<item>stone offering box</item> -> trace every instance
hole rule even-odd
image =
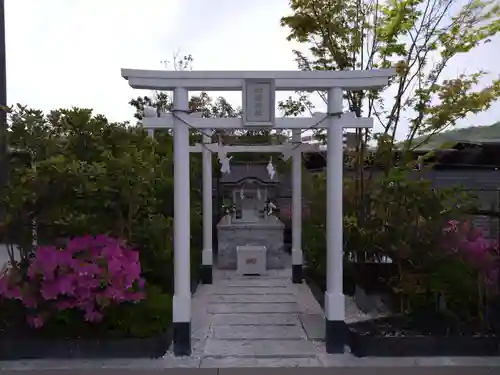
[[[238,274],[243,275],[264,275],[266,272],[266,254],[267,250],[265,246],[237,246],[236,253],[237,251],[237,270]]]
[[[266,262],[265,260],[266,269],[282,269],[286,266],[287,254],[284,248],[284,224],[272,215],[263,220],[254,222],[227,221],[224,217],[217,226],[218,232],[218,250],[217,267],[220,269],[229,269],[236,270],[238,267],[237,247],[263,247],[266,249],[265,254]]]

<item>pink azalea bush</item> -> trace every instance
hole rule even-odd
[[[119,240],[102,235],[94,237],[90,236],[77,237],[69,241],[64,248],[53,246],[41,246],[36,249],[34,257],[30,262],[27,271],[16,267],[5,269],[0,278],[0,297],[19,300],[29,312],[27,321],[32,327],[39,328],[53,315],[71,309],[79,309],[87,322],[101,322],[107,307],[125,302],[139,301],[144,298],[144,281],[141,277],[141,269],[138,252],[128,248]]]
[[[480,276],[486,285],[491,290],[498,291],[500,259],[500,248],[498,242],[495,240],[485,238],[481,229],[472,227],[468,222],[460,222],[452,220],[444,227],[445,237],[444,248],[460,256],[480,272]]]

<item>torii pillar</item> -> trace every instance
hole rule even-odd
[[[213,209],[212,190],[212,153],[205,146],[202,151],[202,198],[203,236],[202,263],[200,273],[201,282],[204,284],[212,284],[213,278],[213,237],[213,218],[212,213]],[[212,131],[203,131],[203,143],[207,144],[211,143],[211,137]]]
[[[292,157],[292,283],[302,283],[303,277],[303,263],[302,240],[302,150],[296,150]],[[294,147],[300,147],[301,141],[301,129],[292,129],[292,143],[298,145]]]

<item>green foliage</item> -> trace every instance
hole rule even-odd
[[[429,181],[413,178],[405,168],[392,168],[387,176],[382,173],[371,181],[366,199],[370,201],[371,211],[362,217],[359,216],[354,202],[353,181],[348,178],[344,182],[344,250],[346,261],[344,268],[346,272],[345,279],[353,277],[358,281],[362,275],[352,275],[353,266],[347,259],[357,259],[357,262],[379,262],[386,257],[390,257],[398,269],[394,278],[383,280],[394,292],[401,301],[400,309],[410,313],[424,309],[434,311],[440,310],[439,298],[444,298],[449,316],[461,321],[470,318],[478,318],[482,304],[477,274],[473,267],[445,251],[443,245],[444,234],[443,229],[449,220],[463,218],[464,214],[474,202],[474,197],[461,191],[460,187],[443,189],[432,189]],[[325,173],[314,174],[305,184],[304,190],[311,214],[304,221],[304,250],[308,265],[317,277],[324,278],[326,270],[326,244]]]
[[[36,219],[38,244],[55,244],[69,237],[87,234],[105,234],[124,239],[133,247],[139,250],[143,274],[148,286],[147,299],[137,304],[120,307],[108,313],[104,322],[93,329],[88,328],[79,314],[60,315],[59,320],[43,331],[50,336],[57,333],[74,336],[93,335],[143,337],[165,331],[171,321],[171,294],[173,287],[173,263],[172,259],[173,233],[173,174],[171,136],[165,132],[152,139],[139,127],[126,124],[109,123],[104,116],[93,115],[91,110],[78,108],[57,110],[47,114],[18,105],[10,111],[9,144],[29,157],[29,161],[19,158],[12,167],[9,184],[2,190],[1,200],[6,208],[3,225],[6,241],[11,244],[20,244],[25,262],[33,250],[32,223]],[[201,244],[201,177],[200,160],[195,158],[191,163],[192,182],[192,273],[196,278],[200,262]],[[9,306],[11,312],[16,306]]]
[[[170,328],[172,309],[171,305],[172,301],[171,295],[163,292],[157,287],[151,285],[146,288],[146,298],[136,303],[123,303],[107,309],[102,322],[98,324],[86,322],[81,311],[77,309],[66,310],[59,313],[55,319],[49,321],[41,329],[33,330],[26,326],[26,310],[18,300],[0,300],[0,316],[1,320],[0,333],[17,337],[25,335],[54,339],[55,338],[146,338],[163,334]]]
[[[11,111],[11,126],[9,140],[11,147],[22,150],[32,157],[31,166],[18,165],[13,168],[9,184],[2,193],[2,200],[7,208],[5,223],[10,228],[7,232],[9,243],[24,245],[26,254],[31,248],[31,222],[36,218],[38,230],[38,243],[43,244],[52,244],[56,241],[72,236],[104,233],[127,240],[131,245],[139,249],[146,277],[166,290],[171,290],[171,279],[168,272],[171,268],[172,248],[172,208],[173,204],[172,187],[172,160],[168,136],[161,137],[156,141],[151,140],[142,129],[124,124],[111,124],[102,116],[92,116],[91,110],[77,109],[52,111],[49,115],[19,106]],[[195,211],[199,205],[199,201],[192,206]],[[23,229],[18,231],[20,221]],[[195,175],[197,166],[192,166]]]
[[[348,109],[360,116],[374,117],[381,132],[357,131],[357,146],[354,154],[355,180],[345,182],[344,214],[345,250],[371,260],[390,255],[399,268],[398,277],[391,283],[402,297],[404,311],[422,304],[436,308],[436,295],[443,296],[455,307],[466,304],[464,291],[469,291],[478,282],[467,270],[465,265],[443,256],[439,241],[442,235],[443,224],[448,219],[458,219],[469,198],[459,194],[458,189],[432,190],[428,182],[409,178],[410,158],[403,154],[402,162],[396,167],[391,152],[402,129],[406,140],[398,146],[407,152],[427,142],[433,136],[455,126],[459,120],[489,108],[500,97],[500,79],[487,79],[487,72],[482,71],[459,75],[451,79],[444,79],[443,75],[449,62],[466,53],[474,53],[475,47],[489,42],[500,30],[500,7],[495,0],[468,0],[464,2],[427,0],[383,1],[290,0],[291,14],[282,18],[282,25],[290,30],[288,38],[304,45],[308,50],[294,51],[300,70],[350,70],[395,67],[397,74],[384,89],[345,93]],[[306,254],[312,265],[320,272],[325,263],[325,234],[321,223],[325,221],[323,177],[315,177],[309,192],[312,216],[306,223]],[[365,173],[363,148],[371,139],[377,142],[376,164],[382,167],[381,176]],[[303,95],[297,100],[289,99],[279,105],[286,115],[296,115],[313,108],[308,95]],[[318,94],[326,101],[325,93]],[[477,299],[471,303],[478,305]]]
[[[411,124],[406,134],[406,148],[412,148],[419,145],[411,142],[416,136],[425,136],[423,143],[429,137],[455,125],[457,121],[472,113],[478,113],[490,107],[500,96],[500,80],[494,79],[478,89],[477,85],[480,79],[484,83],[487,72],[480,71],[467,75],[463,74],[453,79],[443,79],[442,74],[450,61],[466,53],[473,53],[476,47],[489,42],[500,30],[500,7],[495,0],[468,0],[464,2],[427,0],[385,1],[290,0],[292,14],[282,18],[282,25],[290,29],[289,40],[294,40],[309,46],[308,54],[295,50],[298,67],[303,70],[344,70],[382,68],[395,66],[398,72],[387,89],[367,92],[347,92],[346,97],[350,111],[377,118],[382,129],[381,135],[386,135],[394,143],[397,128]],[[307,95],[301,97],[298,104],[292,100],[285,102],[282,107],[287,114],[295,114],[311,107]],[[363,138],[370,139],[368,132]]]
[[[126,306],[119,305],[115,310],[106,315],[104,325],[101,329],[109,335],[115,335],[123,337],[147,338],[167,331],[170,326],[172,319],[172,300],[171,295],[163,293],[158,287],[151,286],[146,289],[146,298],[138,303],[130,304]]]

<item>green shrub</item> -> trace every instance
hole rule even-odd
[[[477,278],[471,271],[469,266],[445,253],[442,246],[443,228],[450,219],[460,219],[474,201],[471,196],[462,192],[460,187],[443,189],[432,189],[430,181],[411,178],[409,169],[395,167],[391,169],[387,175],[373,178],[365,182],[365,207],[362,212],[354,200],[352,181],[346,180],[344,184],[344,253],[346,257],[354,255],[359,262],[376,262],[386,257],[390,257],[395,265],[396,275],[383,281],[398,297],[401,311],[408,312],[425,309],[435,311],[440,310],[443,296],[448,296],[450,306],[454,306],[458,309],[470,304],[472,290],[477,287]],[[310,206],[310,216],[304,220],[304,245],[305,257],[312,272],[320,278],[326,278],[326,206],[325,173],[320,173],[309,178],[304,189]],[[363,276],[355,273],[360,271],[353,268],[349,261],[345,261],[344,272],[344,284],[349,283],[352,277],[357,284]],[[476,310],[481,312],[481,307],[476,302]]]
[[[140,128],[126,124],[109,123],[104,116],[93,115],[91,110],[84,109],[58,110],[45,115],[41,112],[19,106],[10,112],[11,121],[9,141],[12,148],[22,150],[33,158],[31,166],[19,163],[12,169],[9,185],[3,189],[1,199],[6,208],[4,223],[8,243],[21,245],[26,255],[32,250],[32,222],[36,217],[38,244],[52,244],[69,237],[87,234],[105,234],[126,240],[131,246],[139,250],[146,280],[168,293],[172,292],[173,204],[173,176],[172,137],[166,132],[160,132],[153,140]],[[197,154],[191,161],[192,184],[191,209],[192,224],[191,229],[193,251],[193,270],[197,270],[201,249],[201,181],[200,158]]]
[[[0,334],[15,337],[21,337],[27,335],[28,337],[61,338],[145,338],[163,334],[171,327],[171,310],[172,296],[163,292],[155,286],[147,286],[146,291],[146,298],[136,303],[124,303],[113,307],[106,310],[103,321],[98,324],[86,322],[83,318],[81,311],[74,309],[65,311],[49,321],[40,329],[33,329],[26,324],[26,310],[20,301],[0,299]]]

